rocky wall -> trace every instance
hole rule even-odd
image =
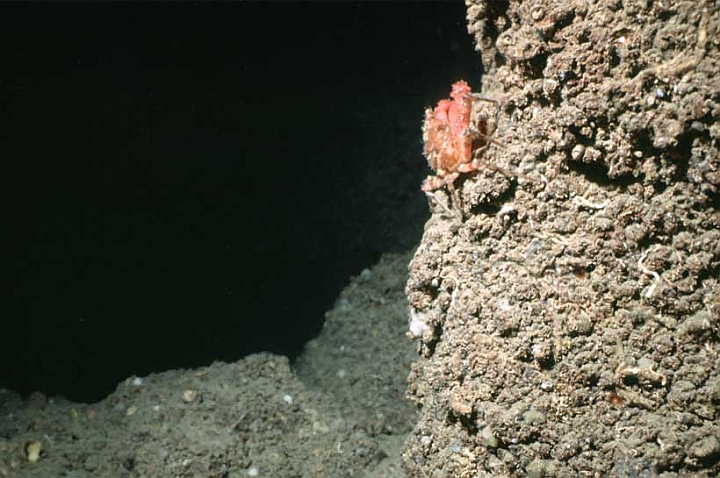
[[[720,13],[714,1],[467,1],[468,26],[486,72],[481,83],[467,79],[489,101],[473,109],[473,122],[491,126],[491,140],[475,153],[479,170],[461,174],[453,183],[428,193],[432,215],[411,265],[407,287],[412,335],[417,335],[418,356],[410,376],[410,393],[422,415],[405,446],[404,463],[410,477],[708,477],[720,475],[720,220],[718,188],[720,184]]]

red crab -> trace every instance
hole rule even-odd
[[[468,84],[462,80],[453,83],[450,95],[451,99],[440,100],[434,109],[427,108],[423,128],[424,153],[431,168],[435,171],[436,175],[427,177],[420,188],[427,193],[446,185],[451,186],[460,173],[472,172],[478,169],[478,164],[474,161],[473,152],[478,139],[484,138],[487,143],[487,121],[482,120],[481,129],[471,128],[470,124],[474,97]]]

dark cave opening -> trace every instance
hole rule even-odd
[[[452,82],[462,77],[479,87],[481,65],[466,31],[463,2],[448,4],[261,5],[148,7],[4,5],[0,16],[2,81],[2,322],[0,337],[0,386],[26,394],[36,390],[80,401],[98,401],[125,378],[180,367],[196,367],[216,360],[233,361],[253,352],[268,351],[295,357],[322,326],[323,316],[350,276],[375,262],[382,253],[407,250],[418,242],[429,211],[419,185],[428,170],[421,154],[420,127],[424,108],[446,95]]]

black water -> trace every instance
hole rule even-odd
[[[98,401],[123,378],[179,367],[193,367],[266,350],[295,357],[322,326],[323,315],[350,276],[371,265],[383,252],[405,250],[418,242],[428,210],[418,186],[428,171],[422,158],[419,128],[424,108],[448,93],[450,83],[461,77],[477,85],[481,67],[465,27],[463,2],[294,6],[290,4],[163,7],[0,5],[0,195],[0,386],[26,393],[37,390],[81,401]]]

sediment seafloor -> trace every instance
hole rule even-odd
[[[376,266],[361,271],[341,293],[333,309],[326,313],[326,326],[318,337],[312,341],[293,367],[286,357],[264,353],[251,355],[234,363],[218,363],[194,369],[168,371],[143,377],[128,377],[105,400],[90,404],[76,403],[36,393],[24,400],[12,391],[0,389],[0,476],[21,478],[76,477],[287,477],[401,477],[400,458],[403,440],[417,418],[414,406],[404,398],[410,363],[414,356],[414,346],[406,337],[407,311],[404,290],[410,253],[385,255]]]

